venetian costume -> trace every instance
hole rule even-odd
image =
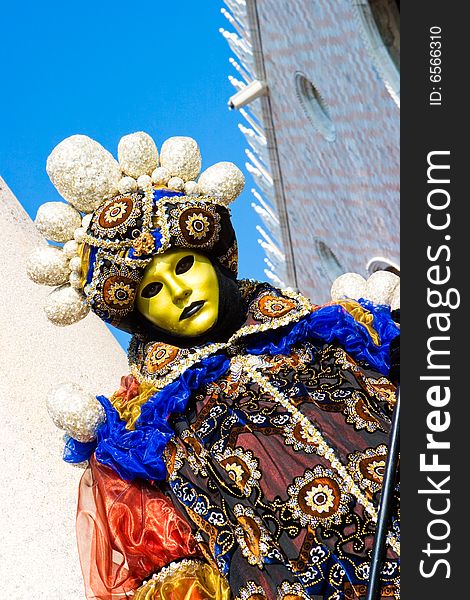
[[[391,344],[395,344],[399,331],[388,306],[377,306],[366,300],[339,299],[322,306],[313,305],[300,294],[255,281],[237,281],[237,248],[227,203],[241,191],[240,174],[226,163],[183,188],[195,176],[192,140],[180,154],[180,164],[192,164],[192,171],[168,169],[167,176],[179,177],[184,183],[158,180],[169,161],[151,165],[157,173],[140,188],[112,196],[94,208],[78,236],[80,244],[80,293],[86,297],[85,305],[106,321],[135,333],[128,352],[131,371],[112,398],[98,397],[96,426],[88,437],[69,436],[64,458],[71,462],[90,461],[81,484],[77,527],[88,598],[121,599],[134,590],[138,600],[160,598],[321,599],[360,598],[365,596],[395,390],[389,378]],[[180,338],[161,331],[134,311],[136,291],[150,260],[172,248],[194,249],[208,257],[216,269],[219,285],[219,318],[215,326],[198,339]],[[387,553],[382,575],[382,596],[398,598],[399,554],[398,512],[396,506],[387,539]]]

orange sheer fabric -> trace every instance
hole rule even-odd
[[[174,560],[199,555],[199,550],[188,525],[175,509],[171,501],[159,490],[144,481],[125,482],[110,468],[100,464],[93,456],[80,482],[77,516],[77,541],[87,600],[124,600],[151,574]]]
[[[222,575],[209,564],[189,560],[177,563],[163,569],[160,573],[137,590],[133,599],[138,600],[229,600],[231,596],[229,587]]]

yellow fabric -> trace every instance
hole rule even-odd
[[[230,600],[231,596],[229,587],[222,575],[206,563],[190,560],[186,560],[179,563],[175,563],[163,569],[157,574],[155,579],[151,579],[136,590],[133,600]]]
[[[139,383],[139,394],[133,398],[128,400],[125,397],[114,394],[111,398],[111,402],[118,413],[121,419],[127,421],[126,429],[134,429],[135,423],[140,415],[142,405],[148,401],[151,396],[155,393],[156,389],[154,386],[146,382]]]
[[[340,305],[358,322],[366,328],[375,345],[379,346],[381,342],[378,334],[373,327],[373,315],[369,311],[364,308],[357,302],[353,300],[337,300],[335,303]]]
[[[89,266],[90,245],[86,244],[79,244],[78,249],[78,254],[81,259],[81,277],[80,284],[82,288],[86,283],[86,279]]]

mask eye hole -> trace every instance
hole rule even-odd
[[[190,255],[188,255],[179,260],[175,268],[175,272],[178,276],[179,275],[183,274],[190,270],[194,263],[194,256]]]
[[[151,298],[155,296],[161,291],[162,287],[162,283],[158,282],[153,282],[147,285],[146,285],[144,289],[142,290],[141,295],[144,298]]]

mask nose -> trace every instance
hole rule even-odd
[[[173,290],[173,299],[176,303],[180,303],[186,300],[191,296],[192,290],[188,287],[178,282],[174,281],[172,286]]]

